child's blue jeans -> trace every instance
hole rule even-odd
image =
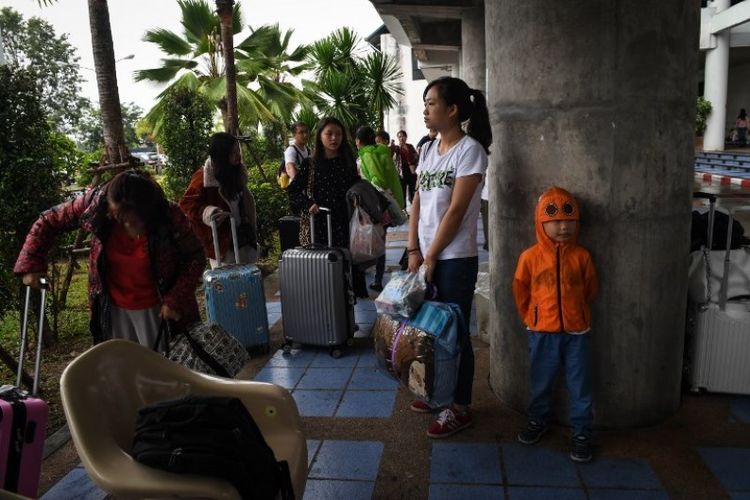
[[[569,416],[574,435],[582,434],[590,436],[593,423],[590,351],[589,346],[589,334],[573,335],[562,333],[543,333],[529,332],[530,372],[530,390],[528,410],[529,419],[546,423],[551,415],[551,393],[557,373],[562,366],[569,395]]]

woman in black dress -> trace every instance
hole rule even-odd
[[[349,248],[349,210],[346,195],[349,188],[359,179],[354,156],[347,138],[346,129],[340,121],[332,117],[326,117],[321,120],[317,127],[315,146],[312,156],[302,161],[297,176],[287,189],[293,211],[301,215],[300,234],[301,245],[310,245],[310,218],[315,216],[315,242],[321,244],[327,244],[327,223],[323,214],[318,216],[321,207],[330,208],[332,216],[333,247]],[[367,296],[363,273],[355,267],[353,271],[354,291],[357,296]]]

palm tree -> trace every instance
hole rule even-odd
[[[304,81],[306,92],[322,114],[336,117],[352,130],[363,124],[382,126],[384,112],[396,104],[395,94],[404,94],[398,81],[402,75],[395,60],[380,52],[365,53],[359,37],[348,28],[341,28],[323,39],[316,42],[312,45],[309,56],[309,61],[315,76],[315,81]]]
[[[163,115],[162,98],[171,87],[184,86],[203,92],[213,100],[221,111],[225,124],[229,123],[227,100],[227,79],[224,73],[224,59],[221,40],[221,21],[205,0],[178,0],[182,13],[184,31],[182,35],[160,28],[147,31],[143,40],[156,44],[166,55],[160,68],[135,71],[136,81],[146,80],[170,85],[160,96],[160,101],[150,110],[145,119],[158,135]],[[285,75],[295,75],[297,70],[293,63],[302,63],[307,50],[304,46],[288,54],[288,32],[282,41],[279,26],[263,26],[255,30],[244,40],[234,47],[237,73],[237,104],[240,129],[247,129],[257,126],[259,122],[268,122],[288,118],[280,111],[294,108],[294,103],[302,98],[302,94],[290,83],[284,80]],[[242,30],[242,17],[239,5],[234,4],[232,16],[232,31],[235,35]]]
[[[225,131],[237,136],[238,128],[237,89],[236,70],[234,56],[233,37],[234,33],[233,28],[233,22],[234,0],[216,0],[216,7],[220,19],[221,33],[222,53],[224,60],[224,69],[226,81],[226,104],[227,108],[225,126]]]

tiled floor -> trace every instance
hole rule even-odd
[[[638,457],[622,458],[598,457],[593,463],[581,466],[572,463],[566,453],[540,445],[528,447],[513,443],[481,442],[460,442],[452,440],[429,443],[429,472],[427,477],[429,500],[461,499],[656,500],[669,499],[663,485],[648,461]],[[345,349],[342,358],[333,359],[326,350],[305,347],[284,355],[280,350],[274,354],[256,376],[256,380],[277,383],[290,391],[303,417],[374,418],[388,426],[393,413],[398,390],[397,383],[378,368],[371,348],[357,347]],[[308,440],[308,478],[304,500],[328,499],[365,500],[373,497],[386,445],[377,438],[368,440]],[[698,449],[702,459],[733,500],[750,500],[750,448],[713,448]],[[44,500],[79,498],[97,500],[104,498],[105,494],[91,483],[80,465],[43,496]],[[358,337],[368,337],[377,315],[373,300],[359,300],[354,309],[359,328]],[[750,423],[750,397],[735,397],[730,402],[730,422],[739,425]],[[395,269],[406,241],[389,241],[387,248],[387,267]],[[270,326],[281,319],[280,302],[267,303]],[[476,317],[472,314],[472,333],[476,334]],[[486,252],[481,251],[480,262],[488,260]]]
[[[565,454],[540,447],[515,444],[437,442],[432,445],[432,456],[430,476],[430,499],[455,498],[502,498],[503,487],[507,487],[509,498],[557,499],[562,498],[580,499],[589,498],[669,498],[647,461],[637,459],[599,459],[590,464],[578,466],[571,462]]]

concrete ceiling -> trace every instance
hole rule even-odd
[[[476,2],[469,0],[371,0],[390,32],[401,45],[412,47],[415,56],[423,68],[439,66],[458,66],[460,59],[461,37],[461,18],[465,10],[474,7]]]

